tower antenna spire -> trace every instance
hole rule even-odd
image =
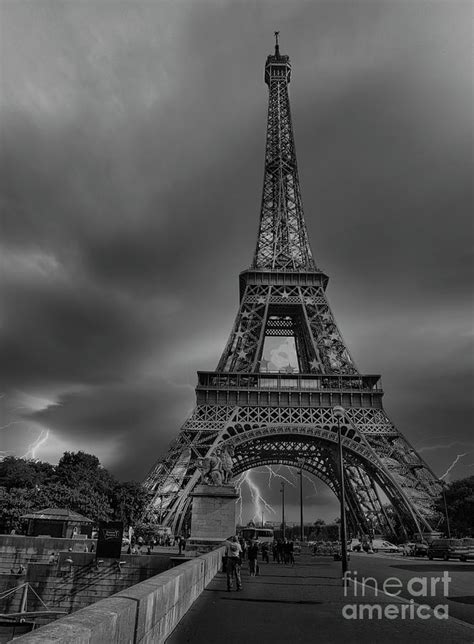
[[[279,56],[279,31],[275,31],[274,33],[275,37],[275,55],[278,56]]]

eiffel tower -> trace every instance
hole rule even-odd
[[[196,407],[163,458],[158,461],[144,481],[152,499],[146,515],[179,532],[190,509],[192,491],[201,478],[195,461],[213,453],[219,445],[234,448],[234,476],[254,467],[275,464],[299,467],[323,481],[339,497],[339,476],[337,452],[338,430],[340,426],[344,458],[344,477],[349,526],[366,534],[374,530],[393,535],[400,524],[406,535],[434,530],[439,519],[433,510],[433,500],[441,493],[441,483],[387,416],[382,405],[383,392],[379,375],[360,374],[345,344],[325,295],[329,277],[316,266],[308,239],[301,198],[288,91],[291,73],[290,57],[280,54],[277,32],[275,50],[266,60],[264,77],[269,89],[269,98],[263,190],[258,237],[252,266],[239,275],[240,297],[238,312],[227,343],[215,371],[198,373]],[[336,406],[344,407],[344,415],[338,426]],[[287,365],[281,363],[286,351]]]

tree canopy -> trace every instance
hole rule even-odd
[[[48,463],[9,456],[0,461],[0,521],[4,530],[19,529],[21,524],[20,517],[24,514],[47,507],[68,508],[96,521],[113,519],[123,520],[125,525],[134,525],[140,518],[146,506],[148,495],[142,484],[134,481],[120,482],[102,466],[96,456],[80,451],[78,452],[65,452],[56,467]]]
[[[454,481],[447,486],[444,493],[444,498],[441,494],[436,503],[436,508],[445,518],[446,508],[450,525],[450,530],[451,536],[455,537],[474,536],[474,475],[466,478]],[[444,520],[444,528],[447,533],[447,527],[446,520]]]

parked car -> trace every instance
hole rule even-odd
[[[404,556],[415,556],[413,557],[427,556],[428,544],[424,542],[407,542],[399,546]]]
[[[474,559],[474,538],[462,538],[462,544],[458,547],[454,548],[455,555],[462,561],[466,561],[469,559]]]
[[[359,539],[351,539],[348,543],[348,549],[349,551],[360,552],[362,548],[362,547],[361,543]]]
[[[405,542],[407,543],[400,544],[400,547],[404,556],[413,556],[414,554],[416,543],[414,542]]]
[[[428,556],[428,551],[429,547],[427,543],[422,542],[414,543],[413,556],[417,557],[421,557]]]
[[[390,542],[384,540],[374,539],[372,542],[372,548],[374,552],[378,552],[397,553],[402,550],[396,545]]]
[[[461,558],[460,548],[464,545],[462,539],[451,539],[445,538],[443,539],[435,539],[430,545],[427,552],[429,559],[440,558],[447,561],[451,558]]]

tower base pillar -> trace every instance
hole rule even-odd
[[[186,551],[206,552],[215,548],[232,535],[235,534],[237,509],[236,502],[239,496],[235,487],[231,485],[214,486],[208,485],[197,485],[191,495],[193,499],[191,522],[191,534],[186,546]]]

